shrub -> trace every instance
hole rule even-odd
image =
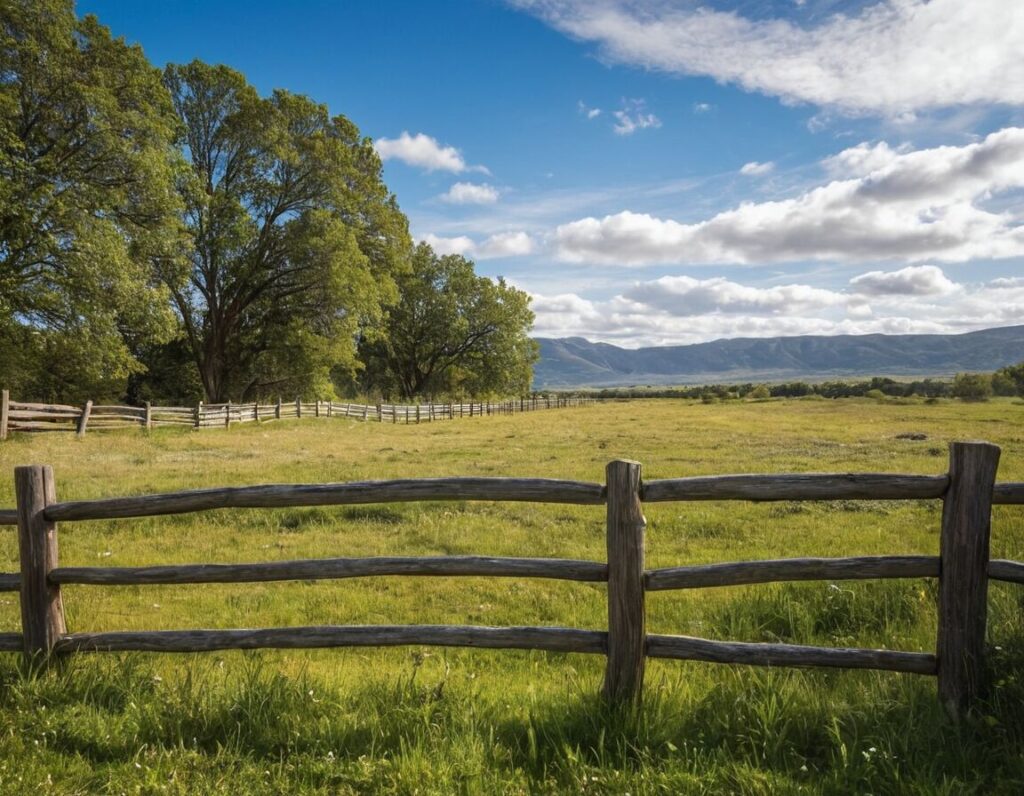
[[[965,401],[986,401],[991,397],[993,390],[991,375],[979,373],[959,373],[955,376],[952,388],[952,395]]]

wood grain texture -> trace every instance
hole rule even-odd
[[[9,421],[23,420],[44,422],[50,421],[77,420],[81,415],[81,410],[63,411],[54,411],[24,410],[17,409],[9,411],[8,416]]]
[[[399,626],[379,625],[375,626],[314,626],[264,629],[244,629],[110,632],[69,634],[60,639],[55,649],[59,652],[110,651],[195,652],[231,649],[352,647],[426,645],[504,649],[527,649],[604,654],[607,635],[603,632],[553,627],[500,627],[439,625]]]
[[[17,525],[17,509],[0,509],[0,525]]]
[[[58,564],[57,528],[54,522],[45,519],[44,508],[55,501],[55,488],[52,468],[48,466],[33,465],[14,468],[18,518],[18,538],[20,561],[20,605],[26,657],[49,656],[55,642],[65,631],[64,617],[59,586],[48,581],[49,574]]]
[[[617,703],[637,702],[641,697],[645,664],[644,648],[645,639],[644,551],[646,522],[640,501],[641,464],[630,461],[613,461],[606,466],[608,589],[608,653],[603,690],[604,698]]]
[[[988,569],[988,575],[989,579],[998,580],[1008,582],[1024,584],[1024,562],[999,559],[989,560]]]
[[[993,504],[1004,504],[1019,505],[1024,504],[1024,482],[1004,482],[995,485],[993,493]]]
[[[66,412],[70,411],[77,415],[81,411],[80,407],[65,405],[38,403],[33,403],[10,401],[10,408],[13,410],[31,410],[39,412]]]
[[[939,556],[869,556],[842,558],[801,558],[721,563],[650,570],[646,574],[646,587],[648,591],[726,586],[785,581],[865,579],[882,578],[939,577],[940,561]]]
[[[821,667],[888,670],[933,675],[936,671],[936,656],[926,653],[850,648],[831,648],[797,645],[717,641],[684,636],[648,635],[647,640],[647,655],[651,657],[701,661],[717,663],[772,666]]]
[[[58,503],[47,508],[46,517],[55,521],[120,518],[194,512],[222,508],[278,508],[282,507],[446,500],[480,500],[596,504],[603,503],[603,488],[600,484],[550,479],[515,478],[457,477],[453,478],[417,479],[318,484],[274,485],[218,488],[139,496]]]
[[[418,576],[472,576],[542,578],[587,582],[601,582],[607,580],[607,566],[601,563],[576,560],[532,558],[502,558],[464,556],[460,557],[393,557],[321,559],[233,564],[202,564],[112,568],[86,567],[59,567],[50,572],[50,581],[59,584],[121,585],[254,582],[266,581],[336,579],[373,576],[399,575]]]
[[[83,437],[86,433],[93,402],[89,399],[85,404],[77,423],[76,432],[79,437]]]
[[[980,442],[955,442],[950,445],[950,486],[944,500],[940,540],[941,574],[939,588],[937,645],[939,698],[949,715],[956,720],[963,718],[984,691],[984,646],[987,616],[987,596],[992,494],[1000,456],[998,446]]]
[[[0,573],[0,592],[13,592],[20,591],[21,576],[17,573]]]
[[[826,474],[807,473],[767,475],[753,474],[691,477],[650,481],[644,484],[642,497],[645,502],[715,500],[777,501],[788,500],[895,499],[928,499],[941,498],[948,486],[948,476],[926,476],[870,473]]]
[[[77,426],[68,426],[60,425],[54,422],[19,422],[12,420],[9,424],[10,430],[15,431],[65,432],[73,432],[77,431]]]

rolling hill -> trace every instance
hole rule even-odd
[[[953,334],[801,336],[769,338],[734,338],[690,345],[627,349],[604,343],[594,343],[582,338],[538,338],[541,358],[535,367],[534,380],[536,389],[550,388],[680,384],[740,381],[769,381],[866,376],[944,376],[960,371],[988,371],[1024,360],[1024,325]]]

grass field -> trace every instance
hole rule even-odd
[[[885,673],[759,669],[649,660],[644,707],[640,713],[610,713],[596,698],[604,666],[601,656],[424,648],[157,655],[78,655],[56,672],[26,676],[14,655],[0,655],[0,793],[363,793],[1021,793],[1024,783],[1024,588],[993,584],[990,589],[991,693],[976,722],[957,727],[944,720],[931,678]],[[999,480],[1024,480],[1024,406],[1006,400],[982,404],[805,400],[712,404],[652,400],[415,426],[311,420],[214,431],[20,436],[0,445],[0,506],[13,506],[12,466],[31,463],[53,464],[60,500],[222,485],[456,475],[524,475],[603,481],[604,464],[617,457],[639,460],[647,479],[731,472],[840,471],[944,472],[951,439],[988,439],[1004,448]],[[466,554],[571,557],[604,560],[604,508],[456,502],[354,507],[209,512],[176,517],[66,524],[60,530],[62,564],[119,565],[346,556]],[[335,582],[149,587],[65,587],[64,600],[69,630],[92,630],[382,623],[545,624],[604,629],[603,585],[499,579],[374,578]],[[934,650],[935,583],[914,580],[752,586],[649,594],[648,631],[729,639]],[[805,555],[938,553],[939,503],[868,502],[647,505],[649,566]],[[992,556],[1024,559],[1024,508],[995,508]],[[0,571],[18,570],[14,530],[0,528]],[[0,594],[0,631],[18,630],[17,596]],[[926,440],[896,439],[907,431],[926,433]]]

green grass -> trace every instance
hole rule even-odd
[[[766,669],[649,661],[643,711],[612,713],[596,699],[604,663],[599,656],[426,648],[152,655],[78,655],[57,672],[25,674],[16,655],[0,655],[0,793],[116,793],[481,793],[1021,793],[1024,779],[1024,588],[993,584],[990,590],[991,692],[976,721],[957,727],[944,720],[932,679],[888,673]],[[949,440],[986,438],[1003,446],[1000,480],[1024,480],[1024,406],[1006,400],[983,404],[802,400],[713,404],[653,400],[413,426],[320,419],[212,431],[20,436],[0,445],[0,506],[13,506],[12,466],[29,463],[53,464],[60,500],[220,485],[462,475],[524,475],[602,481],[605,463],[619,457],[641,461],[646,479],[732,472],[839,471],[944,472]],[[354,507],[209,512],[175,517],[63,524],[59,532],[62,564],[128,565],[342,556],[464,554],[604,558],[604,507],[454,502]],[[603,585],[479,578],[373,578],[334,582],[150,587],[66,587],[63,599],[72,631],[365,623],[547,624],[602,629],[606,623]],[[648,631],[738,640],[934,649],[935,582],[911,580],[766,585],[649,594]],[[648,505],[648,566],[793,556],[937,553],[940,506],[935,503],[849,502],[796,504],[665,503]],[[996,507],[992,556],[1024,559],[1024,509]],[[0,594],[0,632],[19,629],[17,596]],[[18,569],[12,529],[0,530],[0,572]],[[896,439],[907,430],[927,433],[927,440]]]

